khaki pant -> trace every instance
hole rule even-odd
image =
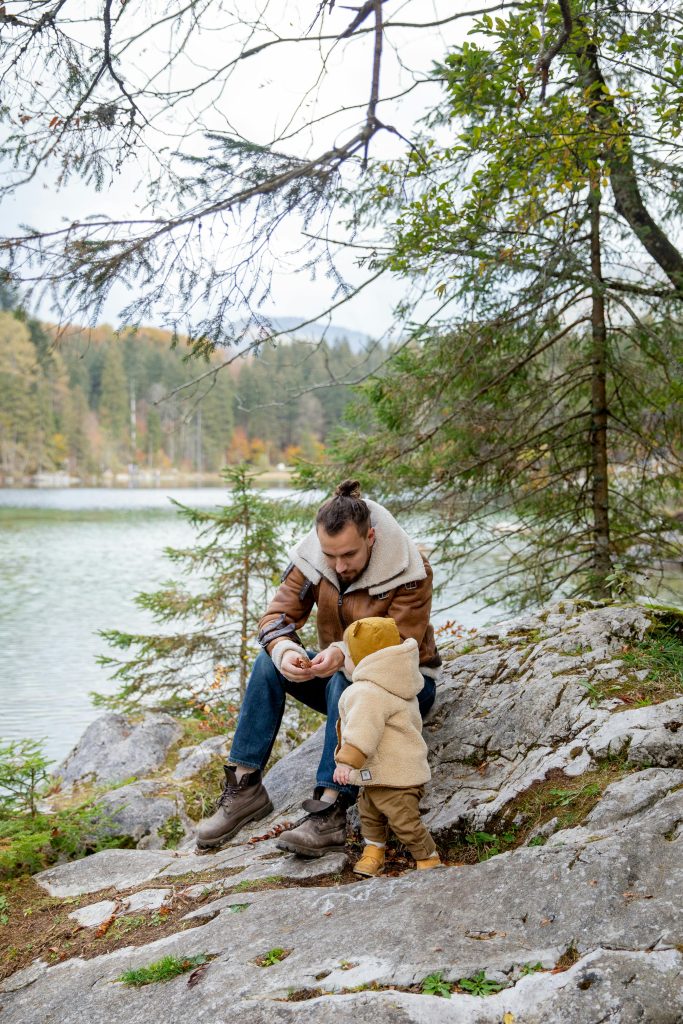
[[[358,807],[363,837],[376,843],[385,843],[387,836],[387,825],[389,825],[400,842],[404,844],[416,860],[428,859],[435,853],[436,847],[433,839],[421,820],[419,810],[419,802],[424,792],[424,786],[416,786],[402,789],[382,786],[371,786],[362,788],[358,801]]]

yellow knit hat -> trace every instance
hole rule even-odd
[[[402,643],[398,628],[393,618],[389,617],[368,617],[356,621],[345,630],[343,639],[347,645],[351,659],[356,666],[368,655],[382,649]]]

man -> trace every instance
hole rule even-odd
[[[245,693],[225,775],[225,785],[215,813],[198,825],[197,844],[207,850],[230,839],[246,824],[272,812],[272,804],[261,779],[281,723],[287,694],[328,716],[313,800],[302,803],[307,815],[296,828],[283,834],[277,846],[313,858],[344,847],[346,810],[356,799],[357,788],[334,782],[338,700],[351,679],[342,671],[346,653],[342,638],[345,628],[357,619],[388,615],[396,621],[402,640],[412,637],[417,641],[424,686],[417,698],[423,718],[435,700],[435,677],[441,663],[429,619],[432,597],[432,571],[426,559],[388,511],[379,504],[361,499],[357,481],[344,481],[318,511],[314,528],[293,551],[280,587],[260,622],[259,642],[263,648],[254,665]],[[309,658],[297,634],[317,605],[317,627],[321,652]]]

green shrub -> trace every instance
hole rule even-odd
[[[129,841],[111,835],[111,824],[95,803],[48,813],[37,808],[49,777],[48,767],[51,762],[44,755],[41,743],[33,740],[21,740],[0,746],[0,878],[7,878],[44,869],[59,859],[74,859],[108,847],[119,846]]]
[[[29,813],[34,817],[37,812],[37,803],[41,789],[49,777],[48,767],[51,762],[45,757],[40,741],[24,739],[0,746],[0,813]]]
[[[71,860],[108,848],[130,845],[131,839],[111,835],[108,821],[101,813],[97,805],[86,805],[82,807],[63,810],[48,814],[42,813],[6,816],[0,814],[0,878],[8,878],[27,873],[31,874],[48,867],[59,859]]]

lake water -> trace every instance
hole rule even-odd
[[[0,490],[0,698],[2,702],[0,733],[2,740],[24,738],[45,739],[49,757],[62,761],[86,727],[101,711],[92,708],[89,692],[112,692],[116,687],[95,660],[98,654],[111,653],[97,631],[106,628],[143,632],[153,628],[152,616],[132,603],[137,591],[151,590],[173,575],[173,568],[163,555],[164,546],[180,547],[192,541],[194,533],[172,508],[169,498],[202,508],[224,503],[226,491],[220,488],[152,489]],[[435,625],[453,618],[467,627],[482,625],[492,614],[479,608],[479,602],[469,601],[453,609],[434,613]],[[450,583],[439,604],[446,606],[469,589],[479,569],[474,567]],[[284,488],[264,491],[275,498],[293,494]]]

